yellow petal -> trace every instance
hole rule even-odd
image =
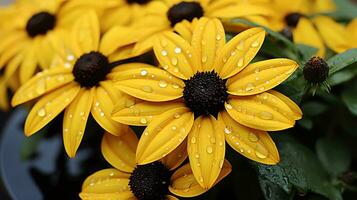
[[[15,106],[31,100],[43,95],[56,89],[70,82],[74,79],[70,69],[62,68],[53,68],[53,69],[40,72],[18,89],[13,98],[12,99],[12,106]]]
[[[167,197],[167,200],[179,200],[179,199],[171,195],[167,195],[166,199]]]
[[[187,140],[185,139],[178,147],[166,156],[163,158],[161,160],[162,163],[171,170],[173,170],[180,166],[186,159],[188,155],[187,152]]]
[[[115,169],[105,169],[100,171],[96,172],[88,177],[84,182],[82,186],[82,190],[79,195],[82,200],[100,200],[117,199],[121,199],[126,200],[135,197],[130,190],[129,183],[130,174],[121,172]]]
[[[295,123],[292,116],[294,115],[288,105],[283,101],[277,97],[267,92],[257,95],[247,96],[243,97],[233,96],[229,99],[225,105],[226,109],[232,118],[239,123],[248,127],[260,130],[269,131],[273,131],[282,130],[293,127]]]
[[[257,53],[262,45],[265,37],[265,32],[263,28],[251,28],[239,34],[229,41],[224,47],[220,49],[215,64],[215,69],[223,79],[228,78],[236,74],[240,71],[246,66],[250,63]]]
[[[225,34],[224,29],[222,23],[218,19],[200,18],[200,19],[195,27],[192,38],[192,46],[198,54],[199,58],[201,58],[200,62],[201,62],[203,72],[204,71],[209,71],[213,70],[216,57],[219,48],[223,47],[225,43]]]
[[[11,46],[5,51],[1,54],[0,55],[0,69],[4,67],[9,60],[14,57],[14,56],[19,54],[21,51],[21,54],[24,50],[24,49],[28,48],[29,44],[28,46],[29,42],[27,40],[26,42],[20,43],[15,43]]]
[[[72,36],[72,49],[77,57],[79,58],[82,54],[88,53],[91,51],[97,51],[99,46],[100,30],[99,21],[96,13],[92,10],[90,10],[82,15],[75,23],[73,26],[72,33],[71,38]]]
[[[297,69],[298,65],[296,62],[288,59],[271,59],[269,60],[261,61],[251,64],[246,67],[240,72],[234,76],[228,79],[226,84],[228,89],[228,93],[243,96],[257,94],[271,89],[283,82],[285,80]]]
[[[175,171],[171,178],[171,184],[169,188],[170,192],[178,196],[183,197],[194,197],[202,194],[209,190],[205,189],[200,186],[194,176],[192,172],[190,164],[187,164]],[[231,172],[232,168],[231,164],[226,160],[225,160],[223,164],[223,166],[219,175],[214,185],[218,183]]]
[[[250,4],[237,4],[235,5],[225,6],[218,9],[212,9],[208,11],[208,15],[211,16],[222,18],[235,18],[248,16],[253,15],[271,15],[273,14],[272,10],[265,6],[254,5]]]
[[[193,76],[196,71],[200,68],[199,61],[194,49],[190,46],[188,42],[178,35],[174,33],[170,32],[165,32],[157,37],[154,42],[154,51],[157,58],[161,66],[172,74],[182,79],[188,79]]]
[[[185,105],[179,101],[157,102],[159,103],[145,101],[125,95],[121,100],[117,101],[118,102],[115,106],[115,109],[113,110],[112,119],[121,123],[129,125],[138,126],[146,126],[159,115],[169,110],[180,107],[182,107]]]
[[[94,94],[94,88],[90,89],[82,88],[78,95],[68,107],[65,111],[63,122],[63,138],[65,149],[69,157],[73,158],[75,155],[83,137],[85,131],[87,120],[89,115],[93,100]]]
[[[212,116],[201,116],[196,119],[193,127],[188,137],[188,147],[187,149],[192,170],[195,177],[197,181],[198,181],[202,188],[207,189],[211,188],[213,186],[217,179],[223,166],[225,153],[225,144],[224,135],[222,131],[215,131],[218,130],[222,130],[223,126]]]
[[[11,79],[19,67],[21,63],[23,60],[23,54],[19,54],[17,55],[9,61],[9,62],[4,70],[5,70],[4,74],[4,78],[7,80]]]
[[[290,111],[288,117],[290,117],[294,120],[298,120],[301,119],[303,114],[302,111],[297,104],[288,97],[276,91],[272,90],[271,90],[267,92],[273,95],[281,100],[290,108],[291,112]]]
[[[36,69],[38,65],[38,61],[35,55],[36,47],[35,49],[36,45],[34,44],[26,50],[25,51],[23,60],[19,68],[19,73],[20,83],[23,84],[30,79],[35,72]],[[35,42],[39,40],[35,40]]]
[[[119,99],[119,94],[120,92],[115,88],[114,87],[111,81],[104,81],[100,83],[100,86],[95,89],[95,92],[91,110],[92,115],[98,124],[104,129],[110,133],[114,135],[116,135],[120,134],[119,130],[126,127],[126,126],[113,120],[111,116],[111,113],[114,107],[114,102],[117,102],[120,98]]]
[[[113,166],[121,171],[129,173],[133,171],[136,165],[135,160],[135,154],[138,142],[138,139],[135,134],[131,128],[127,127],[128,128],[121,130],[124,132],[119,136],[115,136],[109,133],[105,133],[102,141],[101,147],[102,153],[105,159]]]
[[[350,38],[352,38],[351,42],[353,47],[357,47],[357,17],[355,18],[348,24],[346,28],[350,35],[351,35]]]
[[[52,120],[68,106],[77,95],[79,91],[79,86],[75,83],[71,83],[58,89],[48,94],[40,99],[34,106],[27,117],[24,130],[26,135],[29,136],[40,130],[42,128]]]
[[[100,52],[101,52],[105,55],[109,55],[119,48],[123,47],[127,45],[135,43],[138,39],[138,34],[131,28],[120,26],[115,26],[108,30],[103,36],[101,40],[100,47]]]
[[[173,77],[168,73],[162,69],[142,67],[141,69],[130,69],[121,71],[117,77],[116,75],[115,85],[122,91],[128,94],[137,98],[149,101],[158,102],[167,101],[177,99],[183,96],[184,82],[176,77]]]
[[[183,38],[188,42],[191,43],[193,32],[193,26],[190,21],[184,20],[179,23],[177,23],[174,27],[174,31],[176,32]]]
[[[344,51],[353,47],[353,43],[351,43],[350,34],[351,33],[347,32],[346,28],[341,25],[333,20],[332,18],[323,16],[319,16],[319,17],[314,18],[314,23],[318,30],[323,40],[328,47],[334,51],[338,53],[342,53]],[[356,48],[357,44],[354,44]]]
[[[322,40],[319,34],[312,24],[309,20],[305,18],[301,18],[298,23],[296,27],[293,31],[293,37],[294,43],[298,43],[308,45],[314,47],[318,49],[317,55],[323,57],[324,57],[325,53],[325,48]]]
[[[6,82],[5,82],[3,77],[0,77],[0,109],[3,111],[7,111],[9,107],[9,101],[7,91],[7,87]]]
[[[222,121],[225,126],[222,132],[224,132],[227,143],[236,151],[246,157],[252,160],[265,164],[277,164],[280,160],[278,151],[274,142],[267,132],[249,128],[244,126],[233,120],[227,112],[220,112],[217,120]]]
[[[194,115],[189,109],[185,107],[181,107],[167,111],[159,116],[153,121],[148,125],[140,139],[137,150],[136,155],[136,159],[138,164],[146,164],[160,159],[168,154],[178,147],[183,141],[185,139],[193,124],[194,119]]]

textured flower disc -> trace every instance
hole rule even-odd
[[[221,79],[216,72],[212,71],[210,72],[199,72],[189,79],[190,80],[185,81],[184,96],[184,100],[186,104],[191,110],[195,115],[197,117],[203,114],[206,115],[211,115],[217,117],[218,112],[224,109],[224,103],[227,99],[228,95],[227,90],[225,83],[226,81]]]
[[[96,85],[101,81],[105,79],[105,77],[110,71],[109,62],[107,57],[102,54],[101,53],[92,51],[92,52],[82,55],[76,62],[73,69],[73,74],[75,78],[75,82],[76,81],[83,87],[92,87]]]
[[[294,12],[295,13],[290,13],[285,16],[285,21],[288,26],[292,27],[296,27],[301,17],[305,16],[300,13]]]
[[[328,77],[329,72],[329,68],[328,64],[321,58],[319,57],[313,57],[306,63],[303,70],[304,78],[311,83],[315,84],[324,82]]]
[[[131,190],[137,198],[139,200],[165,200],[167,195],[169,191],[168,189],[170,184],[170,178],[171,174],[168,168],[160,162],[156,162],[144,165],[139,165],[135,168],[130,177],[129,185]]]
[[[27,21],[26,28],[27,33],[30,37],[34,37],[38,35],[42,35],[47,33],[48,31],[53,29],[55,26],[56,22],[56,18],[54,15],[47,12],[40,12],[35,14]]]
[[[200,3],[196,2],[187,2],[183,1],[179,3],[174,5],[168,10],[167,15],[172,27],[174,27],[175,24],[184,20],[192,21],[195,18],[199,18],[203,16],[204,12],[204,11]]]

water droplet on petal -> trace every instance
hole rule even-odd
[[[162,50],[161,52],[162,56],[167,56],[168,54],[166,50]]]
[[[213,149],[212,146],[208,146],[206,149],[207,153],[209,154],[213,153]]]
[[[178,59],[175,57],[174,56],[171,60],[171,64],[173,65],[177,65],[178,63]]]
[[[181,53],[181,48],[177,47],[174,49],[174,52],[178,54]]]
[[[168,65],[163,65],[163,67],[166,71],[169,67]]]
[[[219,40],[217,41],[221,40],[222,36],[218,34],[216,36],[216,40]]]
[[[226,108],[230,110],[231,109],[233,108],[231,104],[226,104]]]
[[[176,83],[172,83],[172,87],[176,89],[180,88],[178,87],[180,86]]]
[[[231,126],[227,126],[224,128],[224,132],[227,134],[233,133],[232,132],[232,127]]]
[[[159,81],[159,85],[162,89],[163,88],[167,87],[168,84],[167,83],[165,80],[161,80]]]
[[[237,63],[238,68],[239,67],[242,67],[244,64],[244,58],[240,58]]]
[[[260,72],[260,68],[258,67],[256,68],[255,69],[255,73],[259,73]]]
[[[269,120],[273,119],[273,114],[269,112],[265,111],[261,111],[263,112],[260,112],[259,116],[260,118],[265,120]]]
[[[202,63],[208,62],[207,61],[207,56],[202,56],[202,60],[201,58]]]
[[[140,123],[145,124],[147,124],[147,119],[143,117],[140,119]]]
[[[259,143],[259,145],[258,143],[255,149],[255,153],[257,157],[263,159],[267,158],[269,152],[268,151],[263,145]]]
[[[240,41],[237,47],[236,48],[236,49],[241,51],[242,50],[244,49],[244,41]]]
[[[252,142],[257,142],[259,140],[258,135],[254,134],[256,133],[250,132],[248,136],[248,139]]]
[[[259,46],[260,43],[257,41],[255,41],[251,43],[251,47],[255,48]]]
[[[248,91],[252,91],[255,87],[256,86],[252,83],[248,83],[245,90]]]
[[[146,92],[151,93],[153,90],[151,86],[145,86],[141,89]]]
[[[177,126],[174,125],[171,127],[172,131],[176,131],[177,130]]]
[[[200,157],[198,153],[196,153],[195,156],[195,158],[199,159],[198,158]]]
[[[181,118],[179,117],[181,116],[180,113],[175,113],[174,116],[175,119]]]
[[[194,144],[196,143],[196,137],[192,137],[191,139],[191,143]]]
[[[214,144],[216,143],[216,141],[215,137],[211,137],[210,140],[211,143]]]
[[[46,110],[44,108],[40,108],[42,109],[39,109],[37,113],[39,115],[37,116],[44,117],[46,114]]]
[[[140,75],[143,76],[145,76],[149,73],[144,69],[140,71]]]

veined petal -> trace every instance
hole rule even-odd
[[[228,89],[228,93],[235,95],[243,96],[257,94],[271,89],[283,82],[285,80],[297,69],[298,65],[295,61],[287,59],[271,59],[250,64],[246,67],[240,72],[233,77],[229,78],[226,84]]]
[[[265,15],[265,16],[274,14],[272,10],[265,6],[254,5],[246,3],[242,4],[243,3],[237,3],[236,5],[232,5],[219,8],[220,9],[209,10],[209,11],[208,15],[214,17],[231,19],[232,18],[236,18],[254,15]]]
[[[271,90],[267,92],[273,95],[281,100],[290,108],[291,112],[290,111],[288,117],[290,117],[294,120],[298,120],[301,119],[303,114],[302,111],[297,104],[288,97],[276,91],[272,90]]]
[[[19,54],[17,55],[9,61],[5,69],[4,70],[4,78],[7,80],[11,79],[21,64],[21,63],[23,60],[23,54]]]
[[[100,52],[101,52],[105,55],[109,55],[119,48],[131,44],[135,43],[138,39],[138,34],[131,28],[120,26],[114,26],[106,32],[103,36],[101,40],[100,47]]]
[[[353,47],[353,46],[357,47],[357,44],[353,44],[350,38],[350,34],[351,33],[347,32],[346,28],[341,25],[333,20],[332,18],[323,16],[320,16],[313,19],[314,23],[318,30],[323,40],[327,46],[333,50],[338,53],[342,53],[344,51]]]
[[[137,98],[149,101],[157,102],[161,102],[166,101],[177,99],[183,96],[184,81],[172,76],[164,70],[156,68],[149,68],[143,67],[140,69],[130,69],[123,71],[116,76],[115,85],[117,87],[122,91],[128,94]]]
[[[29,46],[25,51],[24,49],[24,57],[19,68],[19,75],[20,83],[23,84],[30,79],[35,72],[36,69],[38,64],[37,59],[35,54],[36,50],[36,43],[40,41],[38,40],[34,40],[33,44]]]
[[[167,195],[166,199],[167,197],[167,200],[179,200],[179,199],[171,195]]]
[[[20,51],[23,51],[23,49],[28,48],[30,42],[26,41],[22,43],[17,43],[17,42],[10,46],[7,50],[0,54],[0,69],[2,69],[6,64],[12,58],[20,53]]]
[[[325,48],[322,40],[319,34],[312,24],[309,20],[305,18],[301,18],[298,23],[296,27],[293,31],[293,37],[294,43],[299,43],[315,47],[318,49],[317,55],[323,57],[324,57],[325,53]]]
[[[75,23],[73,26],[72,31],[72,49],[74,52],[77,58],[79,58],[82,54],[87,53],[91,51],[97,51],[99,46],[100,30],[99,21],[96,13],[92,10],[90,10],[82,15]]]
[[[70,69],[62,68],[53,68],[53,69],[40,72],[18,89],[17,91],[12,99],[12,106],[16,106],[25,102],[29,101],[49,92],[70,82],[75,79],[72,74]]]
[[[249,128],[239,124],[239,123],[232,119],[226,111],[219,113],[218,120],[222,122],[225,126],[222,132],[224,132],[227,143],[235,150],[239,153],[248,158],[255,161],[265,164],[277,164],[280,160],[278,151],[274,142],[267,132]]]
[[[184,20],[178,23],[174,26],[174,31],[176,32],[183,38],[188,42],[190,43],[192,39],[193,31],[193,29],[194,25],[190,22],[186,20]]]
[[[198,57],[202,59],[200,60],[203,71],[209,71],[213,70],[216,57],[219,48],[223,47],[225,44],[225,34],[223,26],[221,22],[217,19],[211,19],[203,17],[198,22],[194,29],[192,39],[192,46],[198,54]]]
[[[171,184],[169,188],[170,192],[178,196],[183,197],[194,197],[202,194],[209,190],[207,189],[202,188],[195,178],[192,172],[190,164],[187,164],[175,171],[171,178]],[[231,172],[232,168],[231,164],[226,160],[225,160],[219,175],[214,185],[218,183],[219,182]]]
[[[295,122],[291,116],[293,112],[285,102],[271,94],[265,91],[264,93],[256,95],[241,97],[235,96],[231,96],[225,105],[227,111],[232,118],[241,124],[251,128],[267,131],[272,131],[283,130],[294,126]]]
[[[121,123],[129,125],[138,126],[146,126],[152,122],[156,117],[165,112],[172,109],[185,106],[181,101],[177,101],[157,102],[150,102],[141,100],[127,95],[117,102],[113,111],[112,115],[112,119]]]
[[[178,147],[183,141],[192,127],[194,119],[194,115],[189,109],[185,107],[181,107],[167,111],[159,116],[153,121],[148,125],[140,139],[137,150],[136,155],[136,159],[138,164],[146,164],[160,159],[168,154]]]
[[[259,50],[263,43],[265,36],[265,32],[263,28],[251,28],[239,34],[229,41],[223,48],[219,49],[219,53],[216,60],[215,65],[215,69],[223,79],[228,78],[236,74],[247,66],[255,56]]]
[[[180,166],[186,159],[188,155],[187,152],[187,140],[185,139],[178,147],[166,156],[163,158],[161,160],[162,163],[171,170],[173,170]]]
[[[134,197],[134,196],[130,190],[129,183],[130,174],[121,172],[115,169],[105,169],[100,171],[96,172],[88,177],[83,184],[81,193],[79,195],[82,200],[94,200],[92,199],[98,200],[119,199],[128,200]]]
[[[213,116],[201,116],[195,120],[194,125],[191,131],[188,136],[188,145],[187,149],[189,156],[190,164],[194,175],[196,179],[202,188],[207,189],[211,188],[213,186],[217,179],[223,166],[225,153],[225,144],[224,135],[222,131],[216,131],[218,130],[222,130],[223,128]]]
[[[103,137],[101,147],[102,153],[105,159],[113,166],[121,171],[131,173],[134,169],[136,165],[135,160],[135,154],[138,142],[138,139],[135,134],[131,128],[127,127],[126,129],[120,130],[124,132],[119,135],[121,136],[115,136],[106,132]]]
[[[114,87],[111,81],[102,81],[104,82],[100,82],[100,86],[96,87],[91,110],[92,115],[98,124],[107,131],[112,134],[115,135],[121,134],[121,132],[117,130],[120,130],[126,127],[126,126],[113,120],[111,116],[112,111],[114,107],[114,102],[117,102],[120,98],[120,91],[119,91],[115,88]]]
[[[0,109],[3,111],[7,111],[9,108],[7,89],[7,85],[6,82],[5,82],[3,77],[0,77]]]
[[[200,68],[198,57],[195,53],[195,50],[190,46],[188,42],[181,37],[174,33],[170,32],[166,32],[156,37],[154,44],[154,50],[156,57],[163,68],[172,74],[182,79],[188,79],[193,76],[196,71]]]
[[[42,128],[57,116],[61,112],[68,106],[77,95],[80,89],[76,83],[71,83],[50,93],[40,99],[34,106],[30,112],[26,120],[25,127],[24,131],[27,136],[29,136],[40,130]]]
[[[93,100],[94,94],[94,88],[90,89],[82,88],[77,96],[65,111],[63,122],[63,138],[65,149],[69,157],[73,158],[75,155],[83,137],[85,131],[87,120],[89,115]]]

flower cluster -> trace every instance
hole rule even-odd
[[[104,131],[101,150],[104,157],[114,168],[101,170],[91,175],[84,181],[80,198],[85,199],[126,199],[153,200],[178,199],[172,195],[183,197],[193,197],[206,192],[231,172],[233,166],[225,159],[226,143],[238,153],[259,163],[274,165],[280,162],[278,150],[268,132],[285,130],[294,127],[296,121],[302,118],[302,112],[297,104],[286,95],[274,88],[300,72],[302,68],[300,61],[286,58],[257,56],[267,36],[266,30],[274,31],[297,44],[302,44],[316,48],[315,56],[306,64],[303,74],[309,82],[316,84],[324,82],[328,77],[328,67],[324,59],[328,49],[338,53],[357,47],[357,19],[343,26],[327,15],[321,14],[336,9],[331,0],[191,0],[20,0],[0,10],[1,19],[9,19],[0,21],[0,66],[2,70],[0,77],[0,104],[3,109],[8,109],[8,88],[13,94],[10,105],[15,106],[26,103],[30,108],[24,127],[25,136],[32,136],[64,112],[62,130],[65,150],[69,157],[74,158],[86,131],[88,119],[91,115]],[[145,126],[145,131],[135,133],[130,126]],[[245,24],[237,18],[258,25]]]

